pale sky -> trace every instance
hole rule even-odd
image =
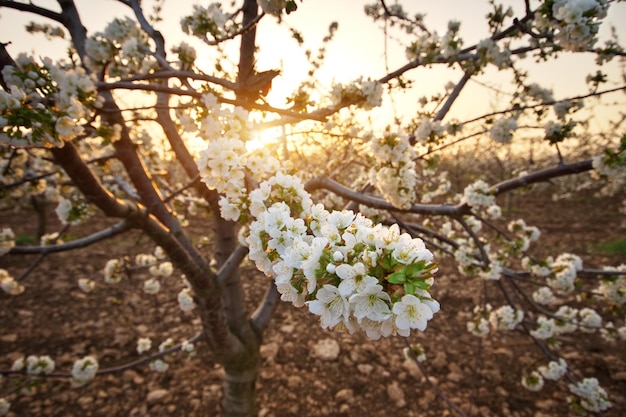
[[[289,25],[297,28],[304,34],[305,48],[311,48],[316,54],[319,42],[326,34],[329,23],[336,19],[340,24],[335,39],[328,48],[326,64],[318,74],[320,79],[346,82],[359,76],[379,78],[385,75],[384,38],[379,23],[373,23],[363,12],[363,6],[374,0],[298,0],[298,11],[283,18]],[[279,68],[284,72],[275,82],[273,94],[269,98],[271,104],[280,106],[287,91],[305,77],[307,68],[303,50],[297,48],[285,27],[274,29],[275,19],[269,16],[261,22],[258,29],[258,43],[260,47],[257,64],[259,70]],[[488,36],[487,26],[484,17],[489,11],[488,1],[444,0],[409,0],[402,3],[411,12],[421,12],[426,14],[425,22],[428,28],[441,34],[445,33],[448,20],[461,20],[461,34],[468,46]],[[556,98],[587,92],[584,79],[593,70],[593,57],[573,57],[563,53],[560,63],[528,65],[532,79],[554,89]],[[64,55],[65,43],[60,41],[49,42],[41,35],[29,35],[24,32],[23,25],[31,19],[44,23],[45,19],[2,8],[0,12],[0,42],[12,42],[8,49],[14,56],[23,51],[32,52],[40,56],[60,57]],[[157,27],[165,34],[168,49],[183,39],[197,48],[199,66],[210,54],[209,47],[180,32],[179,20],[183,15],[191,12],[193,4],[209,4],[204,2],[165,0],[163,16],[165,20]],[[455,82],[460,78],[461,72],[438,66],[431,69],[415,69],[409,74],[415,81],[415,92],[399,105],[400,111],[410,115],[415,102],[420,96],[443,91],[443,86],[449,81]],[[77,5],[90,32],[101,31],[113,17],[132,14],[130,9],[112,0],[76,0]],[[486,95],[483,87],[470,83],[453,109],[453,115],[462,120],[475,116],[489,108],[492,98]],[[609,23],[619,28],[621,41],[626,43],[626,3],[612,4],[602,35],[608,33]],[[398,47],[395,41],[389,40],[389,69],[394,70],[407,62],[402,48]],[[495,77],[496,71],[488,71],[478,79],[505,88],[508,80]],[[56,0],[38,0],[37,5],[58,9]],[[521,0],[503,2],[521,11],[525,2]],[[389,110],[376,110],[380,118],[390,118]],[[619,70],[616,59],[610,67],[617,75]],[[237,50],[239,41],[231,41],[228,47]],[[150,13],[150,1],[144,1],[146,14]],[[624,102],[623,93],[612,98]],[[623,105],[617,108],[626,111]],[[609,113],[616,111],[613,106]]]

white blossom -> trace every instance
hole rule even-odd
[[[95,376],[99,368],[99,364],[95,357],[91,356],[87,356],[75,361],[73,365],[72,372],[72,386],[77,387],[83,386],[90,382]]]
[[[407,294],[402,297],[401,301],[394,304],[393,307],[393,312],[396,316],[395,323],[398,328],[403,330],[412,329],[417,329],[423,332],[426,328],[427,323],[433,316],[433,311],[430,306],[423,302],[418,298],[411,294]]]
[[[78,282],[78,286],[80,290],[86,293],[90,293],[91,292],[95,289],[96,283],[95,281],[87,278],[81,278],[76,282]]]
[[[546,379],[556,381],[563,377],[567,371],[567,363],[562,357],[557,361],[550,361],[547,366],[540,366],[537,371]]]
[[[0,256],[4,255],[10,251],[15,245],[15,240],[14,242],[15,237],[13,231],[9,228],[2,228],[0,231]]]
[[[193,310],[196,306],[195,302],[191,294],[191,289],[185,288],[179,292],[177,298],[179,306],[181,310],[187,312]]]
[[[529,375],[522,378],[522,386],[529,390],[534,392],[539,391],[543,388],[544,384],[544,379],[538,372],[534,371]]]
[[[591,412],[601,412],[607,410],[612,405],[605,390],[600,386],[598,380],[595,378],[586,378],[576,384],[570,384],[568,385],[570,392],[581,398],[580,399],[580,403],[582,407]]]
[[[39,356],[31,355],[26,358],[26,370],[28,374],[35,375],[48,374],[53,372],[55,368],[55,363],[49,355]]]
[[[0,268],[0,288],[6,293],[10,295],[19,295],[23,293],[25,289],[23,285],[18,281],[13,278],[6,270]]]
[[[150,350],[152,346],[152,340],[147,337],[143,337],[138,339],[137,344],[137,349],[136,349],[138,354],[141,354]]]

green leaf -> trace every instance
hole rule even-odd
[[[423,260],[416,263],[412,264],[406,266],[405,271],[406,275],[409,277],[420,276],[422,271],[424,270],[425,264],[425,260],[424,262]]]
[[[392,270],[394,265],[393,261],[390,255],[385,255],[387,256],[383,256],[380,261],[380,265],[385,269],[388,270]]]
[[[406,280],[406,276],[404,272],[405,271],[398,271],[387,276],[388,283],[389,282],[393,284],[401,284],[405,282]]]

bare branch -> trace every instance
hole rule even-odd
[[[467,124],[490,118],[497,115],[537,108],[545,106],[548,106],[569,101],[579,100],[611,93],[626,90],[626,85],[610,89],[594,92],[565,99],[548,101],[536,104],[516,107],[515,109],[509,109],[490,113],[462,122],[462,124]]]
[[[461,205],[449,205],[443,204],[439,205],[419,204],[413,204],[409,209],[402,209],[395,207],[383,199],[354,191],[326,177],[316,177],[306,183],[305,188],[310,192],[320,189],[326,189],[346,199],[371,207],[383,210],[420,214],[425,214],[449,216],[456,216],[469,213],[469,207]]]
[[[307,113],[299,113],[284,109],[275,108],[266,104],[252,103],[243,100],[218,97],[218,101],[225,104],[229,104],[279,114],[298,121],[305,120],[325,121],[327,116],[337,111],[324,109],[315,112]],[[138,84],[127,82],[103,83],[101,82],[96,84],[100,91],[107,90],[122,89],[161,92],[175,95],[188,96],[200,99],[203,94],[196,91],[150,84]],[[260,124],[261,128],[269,127],[272,123],[276,124],[276,121]],[[277,124],[285,124],[289,121],[279,120]],[[107,111],[106,108],[103,113]]]
[[[61,252],[86,247],[125,232],[132,228],[132,224],[127,220],[123,220],[115,225],[103,230],[83,238],[77,239],[73,241],[57,245],[37,246],[23,247],[25,246],[14,246],[8,253],[12,255],[37,254],[45,254]]]
[[[183,343],[179,343],[162,351],[124,364],[98,370],[95,375],[104,375],[116,373],[129,369],[132,369],[174,353],[181,351]],[[50,373],[52,374],[37,375],[37,378],[72,378],[72,373]],[[29,376],[29,374],[25,374],[24,371],[0,370],[0,375],[24,375]],[[204,333],[200,332],[187,341],[189,343],[196,343],[204,337]]]
[[[520,177],[507,180],[495,185],[491,188],[496,195],[535,183],[544,182],[550,179],[562,176],[570,175],[592,170],[593,169],[592,160],[588,158],[588,160],[581,161],[569,164],[564,164],[554,167],[534,172]]]
[[[463,74],[463,76],[461,79],[456,85],[446,100],[446,101],[442,107],[438,112],[434,118],[435,121],[439,121],[443,119],[449,111],[451,107],[454,102],[458,97],[461,91],[467,83],[472,76],[472,72],[468,71]]]
[[[263,299],[256,311],[252,314],[251,321],[253,327],[257,334],[262,334],[265,329],[267,328],[280,299],[280,295],[273,281],[269,283],[267,290]]]
[[[230,255],[227,260],[221,267],[217,274],[217,282],[222,286],[228,279],[237,269],[248,253],[248,248],[244,246],[239,245]]]
[[[64,24],[64,20],[61,13],[51,11],[51,10],[34,5],[32,2],[27,3],[23,3],[12,0],[0,0],[0,8],[4,7],[16,10],[32,13],[55,21],[61,24]]]
[[[148,74],[144,74],[120,79],[119,82],[143,81],[146,80],[170,78],[183,78],[198,81],[205,81],[222,86],[233,91],[237,90],[239,84],[221,78],[204,74],[200,74],[192,71],[186,71],[171,69],[163,70]]]

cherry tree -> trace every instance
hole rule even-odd
[[[443,34],[429,28],[423,13],[410,14],[401,4],[380,0],[363,8],[385,38],[399,41],[405,53],[402,64],[375,78],[365,73],[352,81],[327,83],[315,78],[338,26],[332,23],[317,56],[308,51],[310,70],[280,108],[265,99],[280,70],[257,68],[257,27],[261,21],[284,26],[299,12],[297,0],[244,0],[230,4],[195,5],[179,17],[181,31],[216,58],[200,65],[199,52],[187,42],[172,44],[160,29],[162,4],[156,1],[150,17],[140,0],[119,0],[134,17],[117,17],[100,31],[85,28],[74,0],[58,0],[58,7],[49,9],[30,2],[0,0],[0,8],[20,11],[46,21],[29,23],[28,31],[51,38],[69,36],[69,55],[61,60],[8,52],[20,39],[4,39],[0,53],[0,149],[2,153],[0,195],[4,205],[33,204],[40,214],[41,246],[16,245],[10,219],[2,219],[0,254],[5,257],[73,251],[138,230],[151,240],[155,250],[112,259],[102,266],[103,281],[115,286],[134,270],[148,271],[142,289],[147,295],[159,292],[162,281],[182,274],[184,286],[175,296],[181,309],[198,315],[203,331],[180,344],[168,339],[152,354],[152,339],[138,338],[137,352],[146,356],[129,367],[147,363],[156,371],[167,371],[166,354],[208,348],[224,370],[222,412],[230,417],[255,415],[255,389],[263,335],[280,300],[308,309],[328,331],[362,332],[372,340],[424,332],[441,307],[431,292],[439,266],[453,264],[478,293],[488,287],[499,294],[497,306],[485,301],[476,306],[466,329],[477,336],[519,329],[537,344],[544,363],[520,377],[522,386],[536,392],[552,380],[563,380],[572,397],[572,408],[596,414],[611,407],[609,395],[593,376],[575,373],[557,350],[564,335],[599,333],[608,343],[626,340],[626,325],[619,313],[626,302],[626,264],[586,270],[580,256],[564,252],[540,259],[531,251],[541,232],[520,218],[498,227],[503,211],[497,198],[537,183],[573,176],[577,184],[593,184],[604,195],[624,192],[626,138],[621,119],[607,120],[600,132],[586,128],[591,114],[583,111],[591,100],[626,90],[620,75],[606,69],[625,55],[615,32],[601,43],[598,34],[613,2],[605,0],[518,1],[512,8],[493,2],[485,23],[490,35],[475,43],[464,43],[460,21],[451,20]],[[450,149],[482,139],[481,146],[517,152],[513,145],[523,134],[544,145],[545,155],[532,171],[507,171],[509,177],[498,182],[480,170],[455,193],[445,165]],[[588,92],[561,98],[528,76],[528,62],[557,60],[560,54],[595,55],[597,68],[588,77]],[[39,378],[64,372],[74,386],[84,386],[107,369],[95,353],[76,359],[72,369],[59,370],[49,355],[30,355],[0,366],[6,378]],[[471,81],[488,72],[502,74],[508,86],[506,103],[468,120],[457,120],[450,114]],[[65,243],[62,234],[45,234],[45,202],[56,203],[56,215],[67,228],[89,223],[97,214],[120,220],[118,224]],[[253,312],[247,309],[240,267],[247,258],[268,278],[265,296]],[[422,68],[451,70],[456,79],[431,96],[416,98],[412,73]],[[2,299],[28,296],[28,282],[37,264],[20,275],[0,268]],[[383,126],[368,122],[370,111],[408,99],[412,107],[405,115],[392,114]],[[188,226],[201,214],[212,219],[212,231],[193,237]],[[261,130],[282,129],[281,140],[258,147]],[[14,393],[0,392],[0,415],[7,414]],[[76,284],[88,294],[96,282],[82,277]],[[235,64],[224,47],[239,44]],[[421,348],[412,345],[407,354],[419,360]],[[294,42],[302,44],[303,34],[291,27]],[[134,91],[132,104],[121,92]]]

